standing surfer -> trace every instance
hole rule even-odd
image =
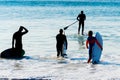
[[[88,37],[86,41],[86,47],[89,48],[89,59],[88,59],[87,63],[91,63],[90,62],[92,58],[92,55],[93,47],[96,41],[97,45],[101,48],[102,51],[102,47],[95,37],[93,37],[93,32],[91,31],[88,32]],[[89,47],[88,46],[89,44]]]
[[[86,16],[83,12],[82,10],[81,12],[77,17],[78,22],[79,21],[78,34],[80,34],[80,29],[82,24],[82,36],[84,32],[84,21],[86,20]]]
[[[66,47],[67,50],[67,39],[65,34],[63,34],[63,29],[60,29],[59,31],[59,35],[58,33],[56,37],[57,45],[56,43],[57,55],[58,58],[61,54],[62,57],[64,57],[63,52],[63,47],[65,42],[66,44],[65,48]]]

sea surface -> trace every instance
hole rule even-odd
[[[25,35],[23,37],[23,47],[26,53],[25,54],[26,57],[22,59],[8,59],[0,58],[0,79],[10,79],[8,80],[15,79],[22,79],[45,80],[120,80],[120,1],[118,0],[77,0],[47,0],[43,1],[39,0],[1,0],[0,3],[0,50],[1,52],[7,49],[12,47],[12,39],[13,33],[17,31],[21,25],[25,27],[30,31]],[[68,44],[68,48],[67,52],[68,58],[63,60],[61,59],[57,59],[56,56],[57,55],[56,48],[56,36],[59,32],[59,29],[62,29],[67,26],[75,22],[76,20],[77,15],[79,14],[82,9],[86,15],[84,37],[78,36],[77,33],[78,26],[78,22],[68,27],[65,31],[66,37],[67,35]],[[101,58],[101,64],[94,65],[90,63],[91,64],[86,64],[88,57],[88,50],[85,46],[85,42],[87,38],[87,34],[90,29],[94,32],[94,37],[96,32],[98,32],[102,35],[103,41],[103,50]]]

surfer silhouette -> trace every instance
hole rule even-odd
[[[21,53],[23,47],[22,42],[22,36],[28,32],[28,31],[25,27],[21,26],[20,26],[19,30],[13,34],[12,43],[12,48],[16,50],[17,52]],[[19,54],[15,54],[18,55],[19,57]]]
[[[61,54],[62,57],[64,57],[63,50],[64,43],[66,43],[66,46],[65,46],[67,50],[67,39],[65,34],[63,34],[63,29],[60,29],[59,31],[59,35],[58,33],[56,37],[57,45],[56,43],[57,55],[58,58]]]
[[[78,22],[79,21],[78,34],[80,34],[81,24],[82,26],[82,36],[84,32],[84,21],[86,20],[86,16],[82,10],[81,12],[77,17]]]
[[[102,51],[102,47],[95,37],[93,37],[93,32],[91,31],[88,32],[88,37],[86,41],[86,47],[89,48],[89,59],[88,59],[87,63],[91,63],[90,62],[92,58],[92,52],[94,44],[97,43],[97,44],[101,49]],[[89,44],[89,47],[88,46]]]

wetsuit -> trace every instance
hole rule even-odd
[[[89,43],[89,60],[88,63],[92,58],[92,53],[93,47],[96,41],[96,38],[94,37],[88,37],[87,40]]]
[[[79,20],[79,24],[78,33],[80,30],[82,24],[82,34],[83,36],[84,28],[84,22],[86,18],[86,15],[84,14],[79,14],[77,18],[78,22]]]
[[[67,40],[65,35],[61,34],[58,34],[56,37],[57,42],[56,46],[57,52],[57,57],[59,57],[60,53],[62,57],[64,57],[63,52],[63,47],[64,41],[65,41],[67,45]],[[66,44],[66,48],[67,50],[67,46]]]

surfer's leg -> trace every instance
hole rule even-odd
[[[82,35],[84,35],[84,22],[82,22]]]
[[[92,58],[92,49],[90,49],[89,52],[89,58],[87,63],[91,63],[90,62]]]
[[[57,56],[58,58],[60,54],[60,50],[57,50]]]
[[[91,59],[89,58],[87,62],[88,63],[90,63]]]
[[[61,56],[64,57],[64,54],[62,49],[61,52]]]
[[[90,62],[92,58],[90,56],[87,62],[87,63],[91,63]],[[90,54],[89,53],[89,55],[90,55]]]
[[[79,34],[80,34],[81,22],[79,21],[78,33]]]

